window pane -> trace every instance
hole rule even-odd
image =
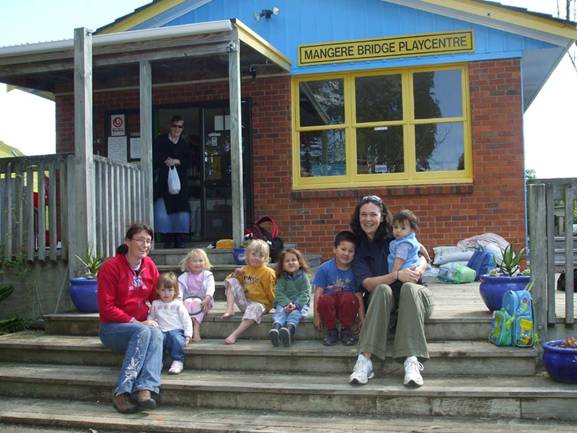
[[[461,70],[450,70],[448,71],[422,72],[413,74],[415,118],[420,119],[452,117],[462,117]]]
[[[325,80],[301,82],[299,85],[300,101],[300,126],[314,126],[344,123],[344,86],[342,78],[341,79]]]
[[[402,119],[402,100],[401,75],[388,75],[385,76],[358,77],[355,81],[356,103],[356,112],[357,122],[366,122],[381,121],[398,120]]]
[[[357,174],[386,173],[396,173],[404,171],[403,150],[403,130],[402,126],[388,126],[390,127],[361,128],[357,129]]]
[[[416,168],[417,172],[432,171],[464,170],[464,135],[462,123],[441,123],[437,124],[415,125],[416,145]]]
[[[301,177],[332,176],[344,175],[346,172],[345,160],[346,162],[345,147],[345,133],[343,129],[333,130],[302,132],[300,136]]]

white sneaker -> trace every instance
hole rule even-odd
[[[367,383],[370,378],[371,380],[374,376],[373,366],[371,360],[367,358],[363,355],[359,354],[351,375],[349,383],[363,385]]]
[[[174,374],[172,375],[180,374],[183,370],[183,362],[179,361],[173,361],[168,371],[169,374]]]
[[[404,363],[405,374],[404,379],[404,385],[412,387],[419,387],[423,385],[423,379],[420,373],[424,368],[422,364],[418,360],[415,356],[411,356],[406,359]]]

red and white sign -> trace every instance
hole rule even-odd
[[[125,136],[126,132],[125,115],[123,114],[113,114],[110,118],[111,125],[110,126],[111,136]]]

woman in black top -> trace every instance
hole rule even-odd
[[[182,137],[184,122],[181,116],[172,116],[169,133],[160,135],[156,138],[153,148],[154,186],[154,215],[155,231],[162,234],[165,241],[165,247],[182,247],[188,233],[190,232],[190,224],[191,212],[189,202],[189,194],[187,180],[187,172],[192,160],[192,153],[189,145]],[[179,194],[170,194],[168,187],[168,176],[170,167],[176,167],[181,187]]]

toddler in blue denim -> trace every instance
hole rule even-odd
[[[310,269],[301,252],[291,248],[282,252],[279,258],[276,271],[277,281],[276,285],[275,310],[273,317],[273,324],[269,334],[272,345],[277,348],[281,342],[284,347],[289,347],[299,323],[308,313],[311,295]]]
[[[153,301],[149,312],[148,319],[156,322],[163,334],[164,340],[163,342],[164,350],[170,354],[172,363],[168,371],[169,374],[178,374],[182,372],[185,358],[184,348],[190,341],[193,335],[193,327],[191,319],[187,310],[183,303],[179,298],[179,285],[176,275],[171,272],[161,274],[158,281],[157,294],[159,298]]]

